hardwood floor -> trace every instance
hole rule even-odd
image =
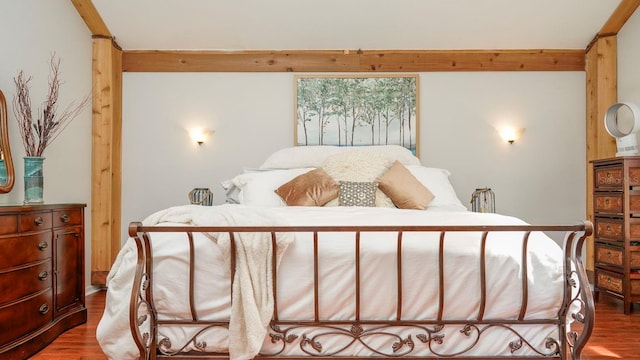
[[[622,302],[606,296],[601,296],[596,308],[595,328],[588,344],[583,352],[582,360],[624,359],[629,360],[640,359],[640,308],[640,304],[635,304],[634,313],[624,316]],[[105,299],[105,292],[101,291],[86,297],[88,312],[88,322],[64,333],[52,344],[30,359],[37,360],[97,360],[106,359],[101,350],[95,338],[95,329],[104,309]]]

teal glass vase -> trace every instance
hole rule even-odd
[[[0,186],[4,185],[6,183],[7,179],[7,173],[6,164],[4,159],[0,159]]]
[[[44,202],[43,197],[43,165],[44,157],[34,157],[26,156],[24,159],[24,189],[25,191],[24,204],[41,204]]]

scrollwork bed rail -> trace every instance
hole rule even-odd
[[[135,239],[138,253],[138,262],[130,304],[130,328],[141,359],[176,358],[229,357],[226,353],[204,352],[207,345],[200,335],[214,328],[228,329],[228,321],[204,321],[199,319],[196,301],[197,288],[195,270],[194,233],[227,233],[233,239],[239,233],[269,233],[274,247],[278,235],[285,233],[305,233],[313,237],[314,251],[313,317],[304,321],[290,321],[280,316],[277,296],[274,295],[275,309],[269,331],[270,350],[260,353],[256,358],[280,358],[305,356],[319,358],[356,358],[379,357],[464,359],[491,358],[550,358],[579,360],[583,349],[593,329],[594,311],[592,296],[582,259],[583,242],[593,231],[591,223],[587,221],[576,225],[408,226],[318,226],[309,227],[291,226],[239,227],[217,226],[145,226],[137,222],[129,224],[129,235]],[[352,234],[355,251],[355,318],[346,320],[325,320],[319,314],[320,290],[318,284],[318,249],[320,236],[333,233]],[[152,236],[156,233],[184,233],[189,243],[189,319],[159,320],[153,293],[154,267]],[[479,265],[480,289],[480,302],[475,319],[453,319],[443,315],[445,304],[444,293],[445,261],[444,248],[451,234],[466,232],[479,233],[481,240]],[[527,317],[529,284],[527,273],[529,266],[527,250],[531,234],[537,232],[564,232],[564,283],[562,305],[554,316],[539,318]],[[405,319],[403,312],[407,299],[402,287],[408,281],[403,276],[403,239],[410,233],[437,234],[440,243],[438,274],[433,274],[433,280],[439,282],[438,315],[429,319]],[[361,316],[362,305],[366,300],[360,294],[361,283],[365,281],[359,250],[366,234],[379,232],[394,234],[397,278],[395,315],[389,320],[372,320]],[[485,316],[487,304],[487,265],[484,258],[487,240],[492,233],[512,232],[522,244],[522,278],[519,283],[520,290],[519,313],[515,318],[497,319]],[[495,355],[474,353],[484,342],[495,341],[491,334],[497,329],[509,334],[504,344],[509,349],[508,354]],[[170,339],[159,336],[159,328],[173,326],[197,327],[195,334],[185,339]],[[527,329],[537,326],[550,326],[555,328],[553,336],[546,337],[542,342],[532,340]],[[464,339],[453,351],[441,351],[439,346],[449,339],[444,336],[455,332]],[[232,241],[231,270],[231,280],[235,271],[235,248]],[[278,294],[277,276],[273,276],[273,293]],[[276,274],[276,257],[274,252],[271,271]]]

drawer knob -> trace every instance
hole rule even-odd
[[[611,225],[607,225],[606,229],[607,231],[611,231],[612,230]]]
[[[611,178],[612,175],[611,172],[607,172],[606,174],[607,178]]]
[[[42,271],[38,276],[39,279],[43,281],[43,280],[47,279],[49,275],[48,271]]]
[[[612,255],[611,251],[607,251],[607,257],[610,258],[612,257]]]
[[[67,214],[64,214],[60,216],[61,221],[64,223],[65,223],[69,222],[70,218],[71,217]]]
[[[44,315],[49,312],[49,308],[48,304],[45,303],[40,306],[39,311],[42,315]]]
[[[34,225],[40,226],[44,224],[44,219],[40,216],[36,218],[34,222],[36,224]]]
[[[607,278],[607,283],[610,284],[611,284],[612,281],[611,278]]]
[[[605,204],[608,205],[610,204],[610,200],[608,199],[609,198],[605,199]]]
[[[44,240],[39,243],[38,248],[42,251],[46,250],[48,247],[48,242]]]

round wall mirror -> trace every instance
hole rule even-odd
[[[8,132],[8,118],[6,98],[0,89],[0,193],[8,193],[12,188],[14,184],[14,169],[11,155]]]

